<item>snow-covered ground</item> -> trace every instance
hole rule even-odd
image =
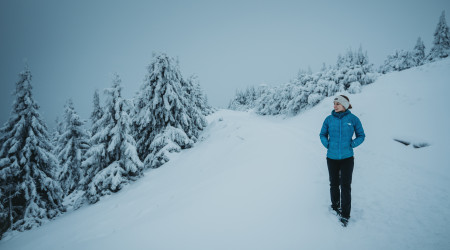
[[[315,107],[293,118],[262,117],[252,113],[221,110],[209,117],[209,125],[194,148],[173,155],[172,160],[159,169],[147,171],[144,177],[115,194],[104,198],[96,204],[70,212],[34,230],[12,234],[0,242],[0,249],[179,249],[426,249],[450,249],[450,135],[450,113],[447,106],[450,89],[450,59],[408,70],[383,75],[374,83],[363,88],[362,94],[349,95],[353,108],[352,112],[361,119],[366,135],[366,141],[355,150],[355,165],[352,189],[352,215],[348,228],[343,228],[329,209],[328,175],[325,157],[326,151],[319,141],[319,132],[323,121],[332,109],[332,98],[327,98]],[[394,139],[410,142],[408,147]],[[415,149],[412,144],[429,146]]]

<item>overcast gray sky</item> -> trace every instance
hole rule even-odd
[[[63,107],[68,98],[72,98],[76,109],[83,119],[88,119],[92,105],[92,97],[95,89],[102,90],[111,85],[113,73],[117,73],[122,77],[123,93],[126,98],[132,98],[138,90],[146,74],[146,68],[151,61],[153,52],[164,52],[179,59],[182,74],[186,77],[196,74],[212,105],[218,107],[226,107],[236,90],[251,85],[268,84],[273,85],[285,83],[296,76],[299,69],[307,69],[309,65],[313,71],[319,71],[323,62],[334,65],[338,54],[343,53],[349,48],[356,50],[361,45],[368,53],[370,61],[378,67],[390,53],[397,49],[412,49],[416,43],[417,37],[421,36],[428,52],[432,43],[434,31],[442,11],[446,11],[447,24],[449,23],[450,1],[446,0],[384,0],[364,1],[360,0],[275,1],[178,1],[54,0],[0,0],[0,124],[6,122],[11,111],[15,83],[27,60],[33,75],[34,97],[41,107],[40,113],[51,128],[57,115],[62,117]]]

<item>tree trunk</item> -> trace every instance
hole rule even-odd
[[[11,192],[12,186],[11,184],[8,189],[9,189],[9,198],[8,196],[9,202],[9,209],[10,225],[10,229],[12,229],[13,223],[13,217],[12,212],[13,208],[12,207],[12,196]]]

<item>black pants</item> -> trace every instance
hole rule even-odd
[[[342,217],[349,218],[351,209],[351,188],[352,176],[354,165],[354,157],[344,159],[340,160],[335,160],[327,158],[327,162],[329,174],[330,186],[330,193],[332,208],[336,210],[341,208]]]

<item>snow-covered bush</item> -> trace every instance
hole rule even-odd
[[[384,63],[380,68],[379,72],[384,74],[388,72],[395,71],[401,71],[412,67],[415,66],[413,63],[412,57],[410,52],[401,50],[396,50],[393,54],[388,56]]]
[[[313,106],[319,103],[324,97],[323,95],[317,93],[313,93],[308,96],[308,104],[312,106]]]
[[[257,113],[263,115],[274,115],[283,114],[294,115],[306,109],[315,105],[326,97],[331,96],[339,92],[348,91],[352,93],[359,93],[361,90],[361,86],[374,82],[377,76],[373,69],[373,65],[368,62],[367,52],[363,53],[361,48],[356,52],[348,50],[345,56],[339,56],[335,67],[329,67],[323,66],[321,71],[314,74],[310,72],[300,71],[297,78],[289,83],[271,88],[267,87],[261,90],[253,87],[249,87],[244,91],[238,91],[235,97],[230,103],[229,108],[237,110],[245,110],[254,108]]]
[[[413,51],[396,50],[393,54],[388,56],[379,70],[380,73],[384,74],[388,72],[395,71],[400,71],[414,67],[418,66],[423,65],[425,58],[425,47],[420,37],[419,37]]]
[[[352,94],[356,94],[361,92],[361,84],[357,81],[352,83],[351,82],[349,89],[348,87],[347,91]]]
[[[267,90],[267,85],[259,85],[261,86],[257,87],[252,86],[248,87],[243,91],[237,90],[234,99],[231,100],[228,106],[228,108],[235,110],[247,110],[252,108],[256,106],[256,102]]]

